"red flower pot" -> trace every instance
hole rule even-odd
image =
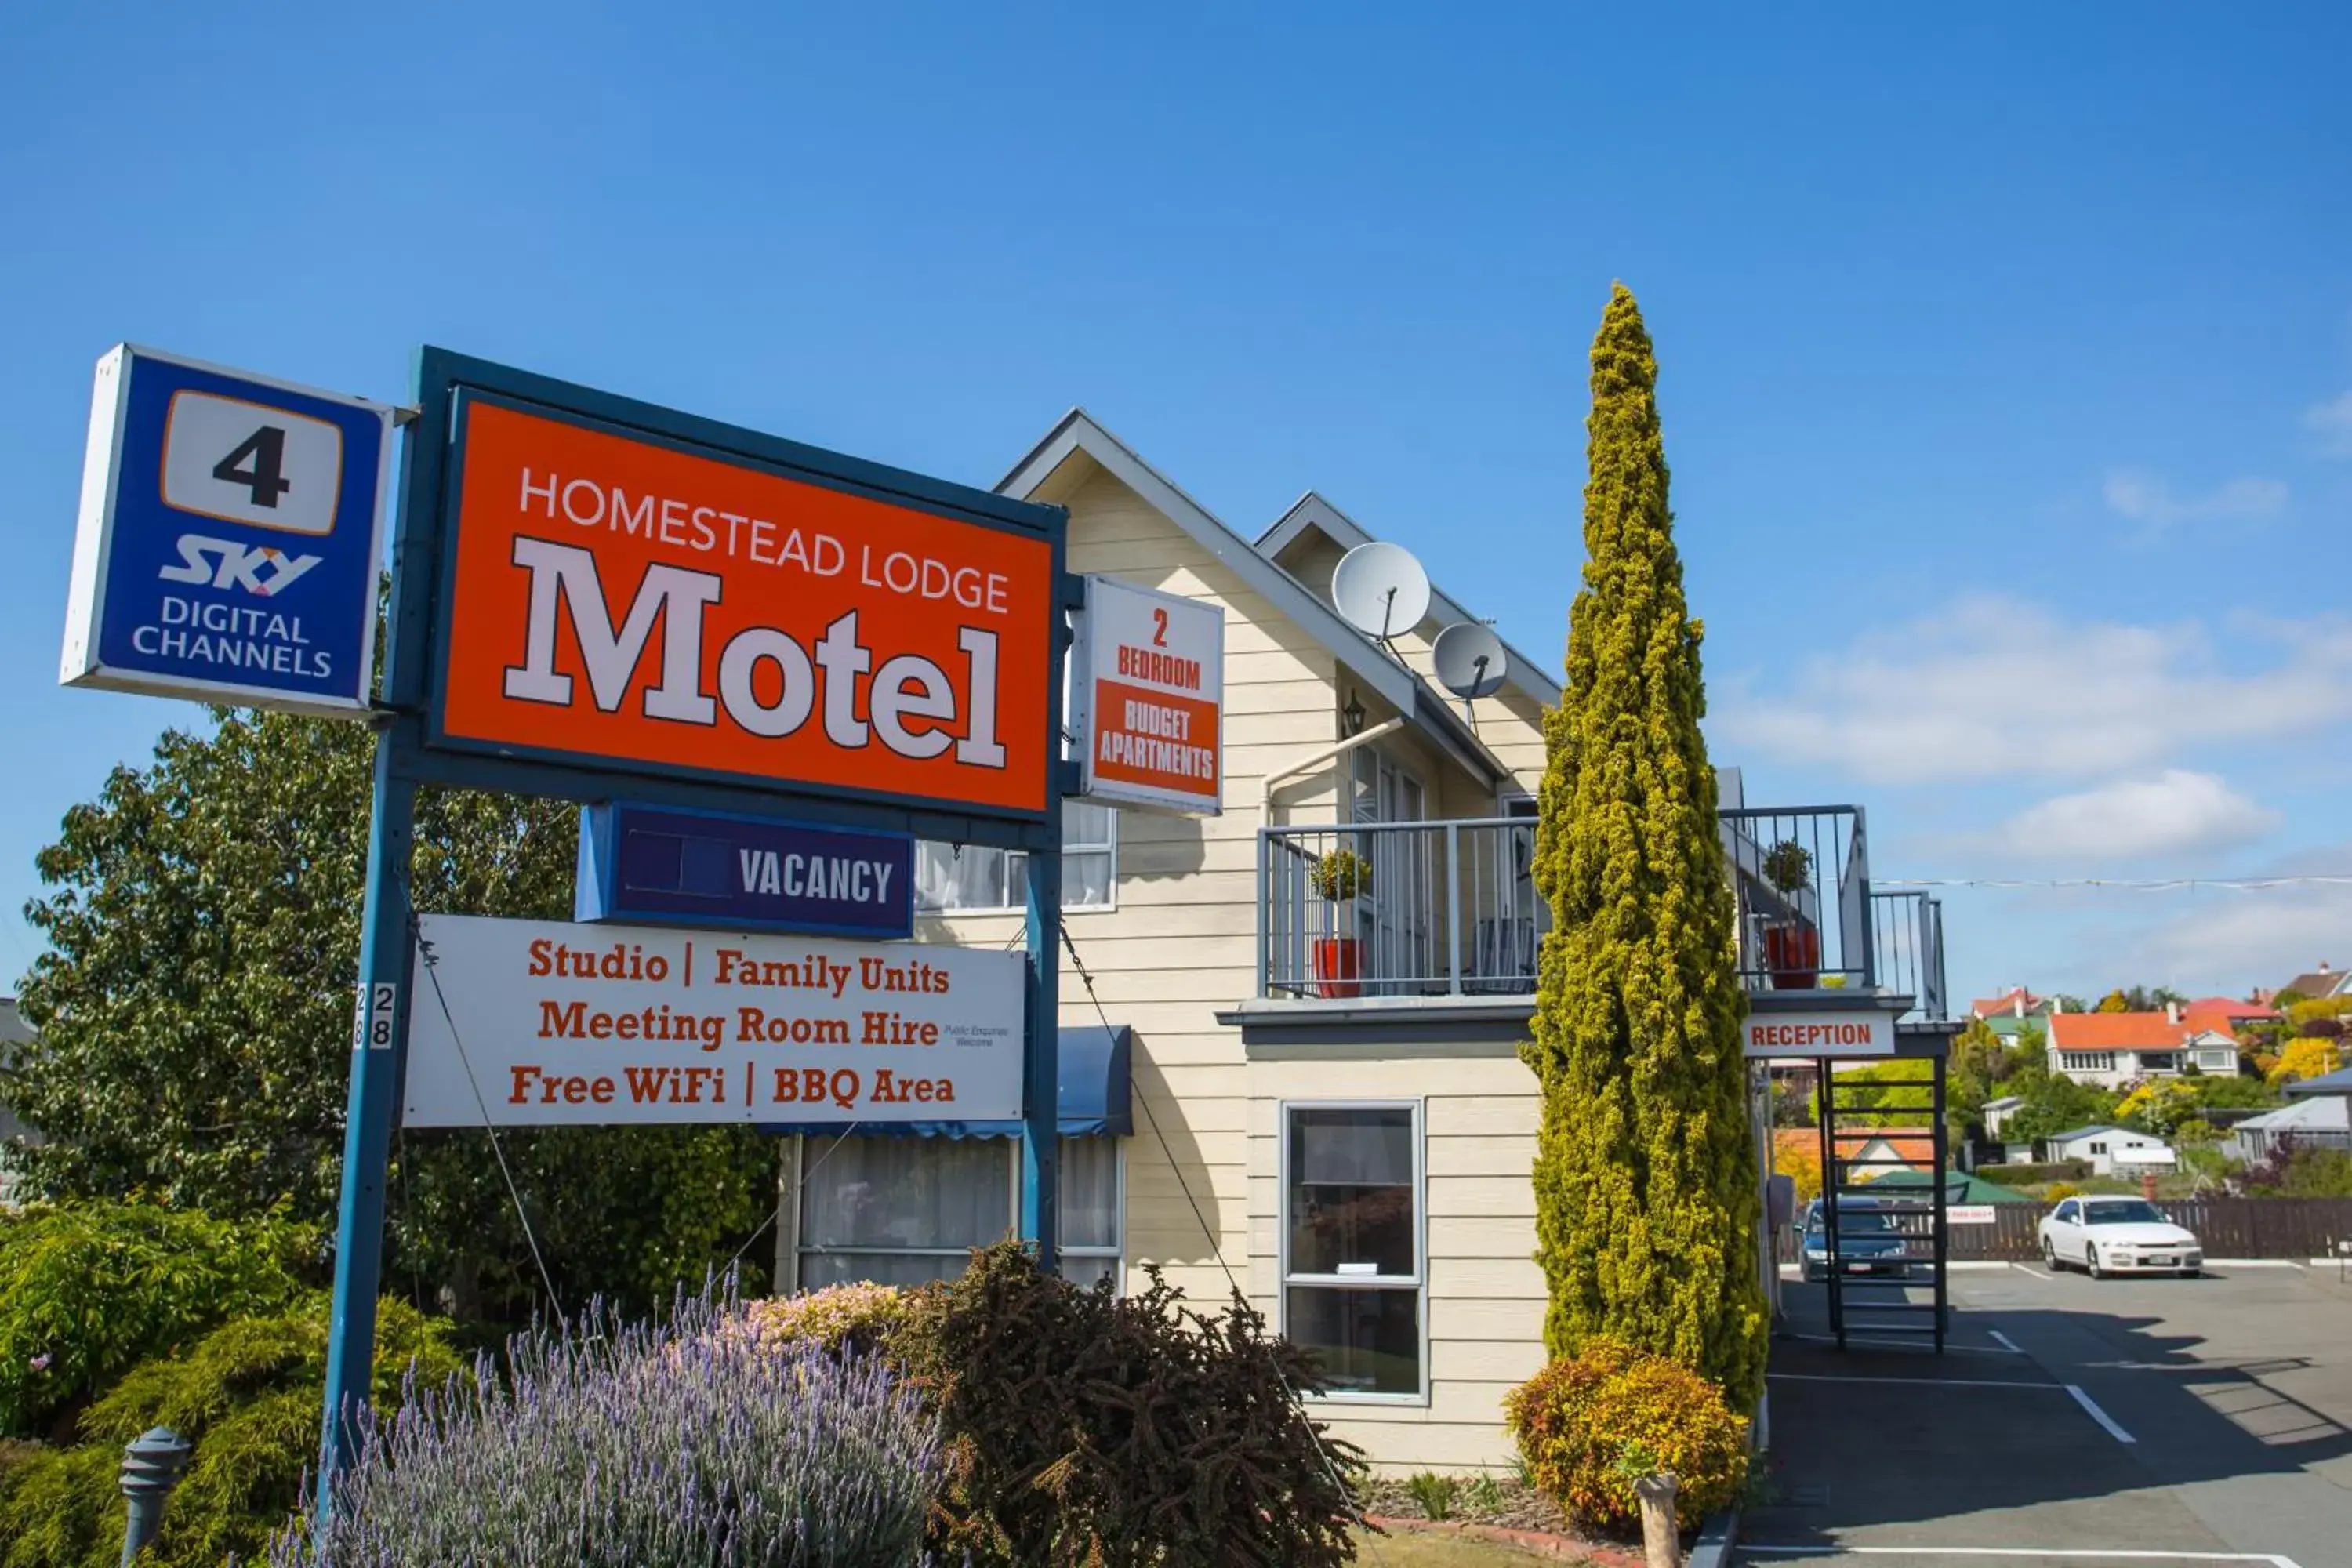
[[[1817,985],[1821,954],[1821,932],[1810,924],[1783,924],[1766,927],[1763,933],[1767,968],[1775,989],[1811,989]]]
[[[1362,942],[1355,938],[1317,939],[1313,944],[1313,967],[1318,994],[1324,998],[1353,998],[1361,995]]]

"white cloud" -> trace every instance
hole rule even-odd
[[[2269,654],[2265,666],[2242,673],[2219,668],[2211,641],[2196,621],[2153,626],[2060,617],[2045,605],[2005,597],[1977,596],[1902,628],[1865,634],[1842,654],[1808,660],[1779,694],[1736,689],[1719,694],[1719,718],[1710,726],[1713,749],[1728,763],[1744,752],[1869,782],[1899,784],[2012,777],[2101,780],[2142,774],[2189,752],[2308,733],[2352,715],[2352,625],[2339,619],[2233,622],[2232,647]]]
[[[2203,494],[2176,496],[2167,479],[2143,470],[2121,469],[2108,474],[2102,492],[2106,504],[2116,515],[2156,530],[2181,523],[2255,521],[2273,517],[2284,510],[2291,493],[2284,480],[2249,477],[2231,479]]]
[[[2315,433],[2321,451],[2327,457],[2352,458],[2352,390],[2307,410],[2303,417],[2305,427]]]
[[[2044,800],[2012,817],[1995,833],[1994,847],[2015,858],[2039,861],[2105,861],[2232,847],[2256,840],[2280,826],[2282,815],[2234,791],[2217,774],[2170,768],[2151,777],[2126,780]]]

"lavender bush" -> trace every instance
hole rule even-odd
[[[895,1568],[921,1563],[926,1514],[942,1476],[939,1431],[916,1394],[877,1359],[811,1347],[782,1352],[721,1326],[738,1311],[734,1302],[708,1294],[682,1301],[667,1324],[626,1323],[602,1310],[565,1332],[519,1335],[501,1371],[486,1361],[440,1394],[418,1393],[373,1442],[341,1489],[332,1528],[317,1546],[294,1530],[276,1544],[273,1568],[440,1568],[494,1563],[514,1568]]]

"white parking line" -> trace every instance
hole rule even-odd
[[[1870,1376],[1853,1377],[1823,1374],[1767,1373],[1769,1382],[1791,1382],[1943,1387],[1962,1389],[1976,1388],[2020,1389],[2065,1392],[2119,1444],[2136,1444],[2136,1438],[2110,1417],[2087,1394],[2075,1385],[2051,1382],[1981,1379],[1948,1379]]]
[[[1922,1341],[1888,1339],[1849,1334],[1844,1342],[1851,1345],[1869,1345],[1916,1351],[1923,1348]],[[2023,1355],[2023,1352],[2004,1339],[2001,1348],[1951,1343],[1948,1340],[1944,1348],[1947,1352],[1958,1353]],[[1839,1342],[1835,1335],[1790,1331],[1779,1337],[1811,1342],[1835,1344]],[[1996,1331],[1992,1337],[2001,1338]]]
[[[2066,1385],[2066,1391],[2084,1411],[2119,1443],[2128,1445],[2136,1443],[2136,1438],[2111,1418],[2081,1387],[2070,1384]]]
[[[2011,1267],[2034,1278],[2047,1281],[2054,1281],[2054,1276],[2021,1263],[2011,1263]]]
[[[2266,1564],[2271,1568],[2300,1568],[2294,1561],[2282,1554],[2252,1552],[2216,1552],[2126,1549],[2066,1548],[1774,1545],[1742,1542],[1738,1550],[1743,1554],[1804,1556],[1835,1556],[1856,1555],[2060,1559],[2085,1561],[2168,1563],[2230,1563]]]
[[[1999,1330],[1988,1330],[1989,1336],[2013,1353],[2023,1354],[2022,1349],[2005,1334]]]

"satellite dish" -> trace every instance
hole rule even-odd
[[[1460,699],[1471,700],[1491,696],[1504,685],[1508,669],[1507,654],[1501,641],[1488,626],[1474,622],[1465,622],[1447,626],[1437,635],[1433,649],[1433,670],[1440,683]]]
[[[1349,550],[1335,570],[1332,584],[1333,602],[1340,616],[1365,634],[1385,640],[1415,627],[1427,613],[1431,594],[1429,580],[1419,562],[1401,545],[1373,541]]]

